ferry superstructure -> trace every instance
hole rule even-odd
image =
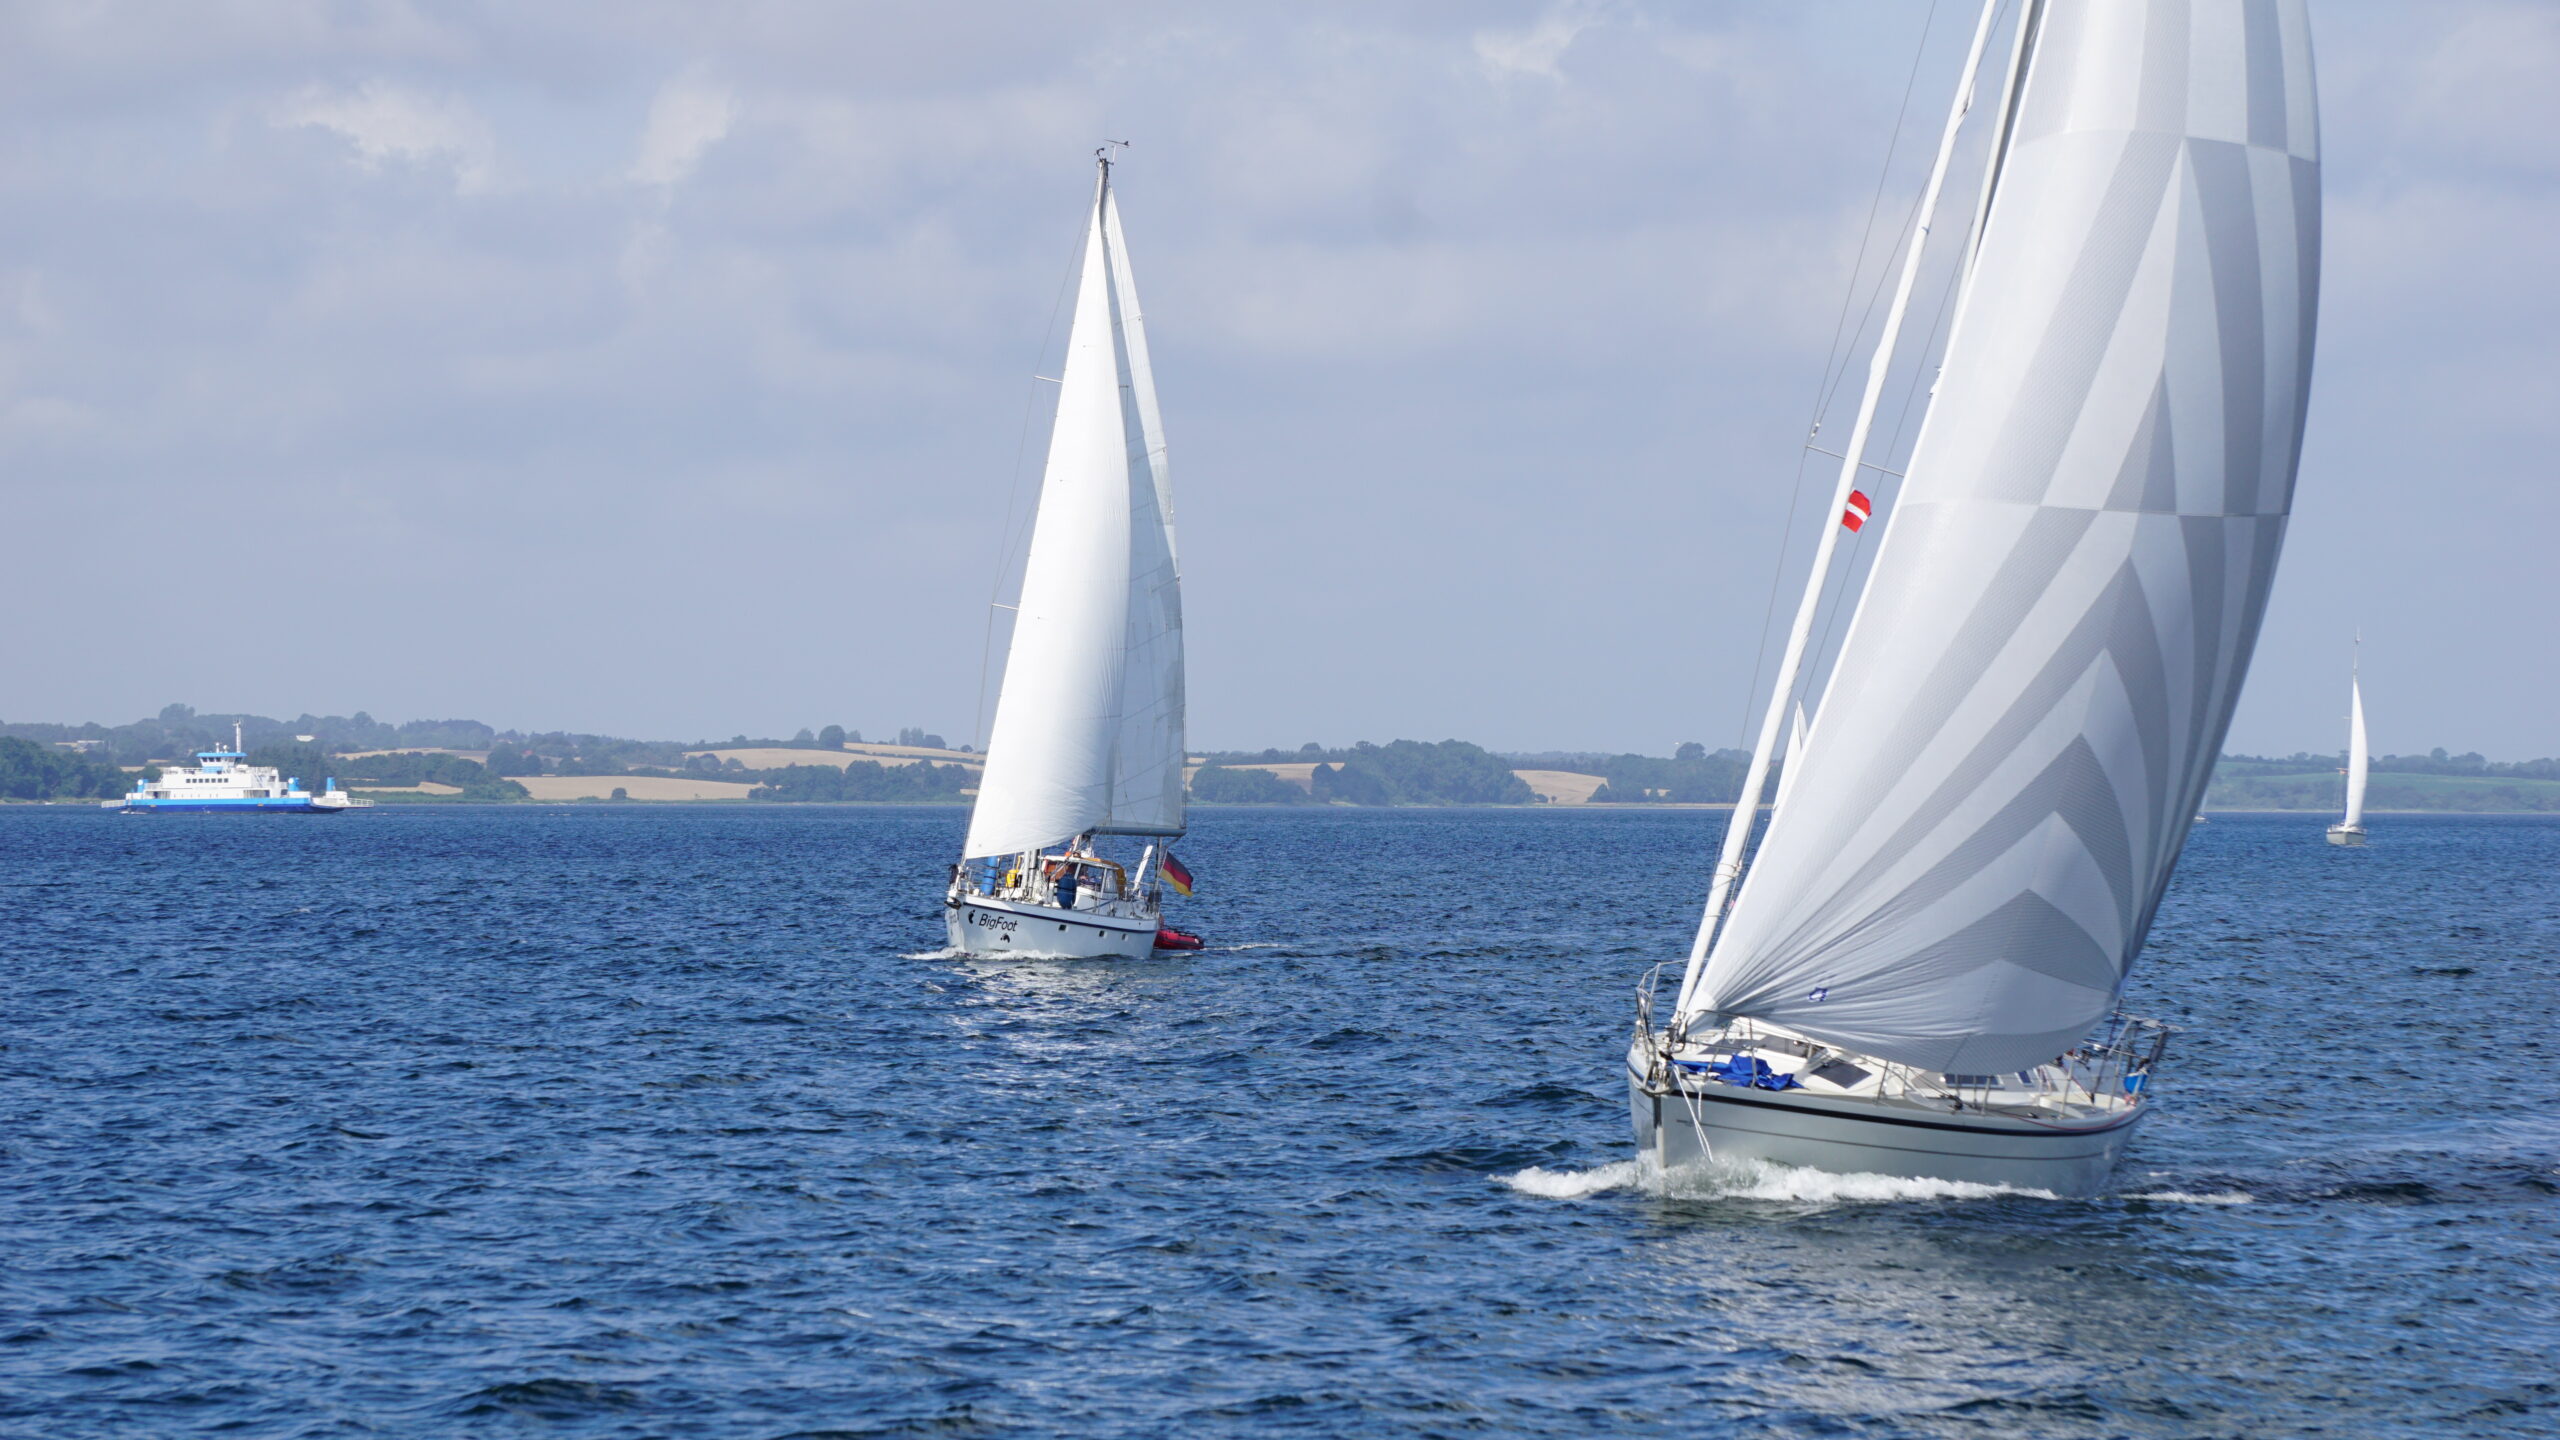
[[[300,778],[284,777],[276,767],[247,765],[237,722],[233,749],[197,752],[194,770],[168,770],[159,780],[137,781],[133,790],[120,799],[102,802],[102,808],[132,812],[175,811],[232,811],[326,813],[373,806],[372,800],[355,798],[338,789],[334,779],[327,780],[324,791],[316,795],[303,788]]]

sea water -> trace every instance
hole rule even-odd
[[[732,1436],[2509,1436],[2560,1430],[2560,1130],[2553,1007],[2560,942],[2560,822],[2375,816],[2366,849],[2323,844],[2324,817],[2220,817],[2196,830],[2128,1002],[2183,1027],[2113,1192],[2094,1199],[1753,1167],[1654,1175],[1632,1153],[1620,1067],[1638,978],[1684,948],[1722,816],[1706,812],[1205,810],[1181,850],[1200,887],[1173,915],[1211,948],[1139,963],[975,963],[940,955],[939,898],[965,819],[956,808],[394,807],[342,817],[152,816],[0,808],[0,1425],[7,1436],[357,1435]]]

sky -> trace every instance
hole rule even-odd
[[[1273,4],[443,3],[20,0],[0,10],[0,465],[7,515],[0,719],[124,722],[177,700],[210,711],[353,713],[684,739],[824,726],[982,735],[988,639],[1044,444],[1062,293],[1103,139],[1130,142],[1116,179],[1156,362],[1181,527],[1194,748],[1457,737],[1515,751],[1738,744],[1782,554],[1804,441],[1844,307],[1872,292],[1947,102],[1973,7],[1960,0],[1420,0]],[[2357,631],[2375,750],[2560,755],[2560,564],[2560,403],[2560,5],[2313,0],[2325,142],[2326,256],[2314,390],[2293,530],[2230,749],[2338,750]]]

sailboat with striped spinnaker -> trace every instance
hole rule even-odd
[[[1996,80],[1987,165],[1935,391],[1849,629],[1764,837],[1745,855],[1840,528],[1827,526],[1677,992],[1642,991],[1626,1069],[1637,1143],[1666,1166],[1711,1156],[2082,1193],[2100,1188],[2144,1113],[2169,1028],[2117,1010],[2227,730],[2267,602],[2292,498],[2311,360],[2319,249],[2319,149],[2306,9],[2293,0],[1986,0],[1921,208],[1924,235],[1978,79]],[[1834,493],[1833,515],[1851,499],[1923,246],[1911,245]],[[2005,76],[1981,75],[1996,17],[2017,13]]]

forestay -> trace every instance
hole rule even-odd
[[[2106,1013],[2142,943],[2221,745],[2264,611],[2293,490],[2312,344],[2319,230],[2316,124],[2307,26],[2300,0],[2074,0],[2045,7],[1979,250],[1901,497],[1787,794],[1706,965],[1692,1011],[1765,1018],[1864,1053],[1931,1069],[1992,1073],[2050,1059]]]
[[[1010,854],[1054,845],[1086,830],[1168,836],[1182,832],[1184,735],[1180,597],[1161,426],[1137,301],[1106,169],[1089,225],[1042,492],[984,773],[965,846],[968,858]]]

